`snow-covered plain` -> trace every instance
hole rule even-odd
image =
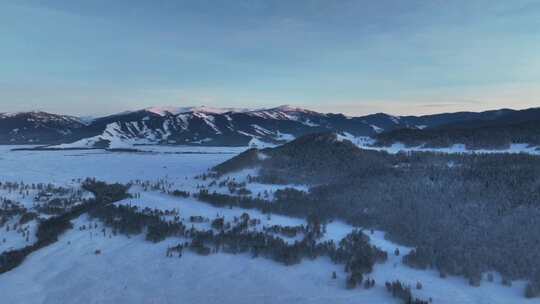
[[[102,150],[74,150],[52,151],[11,151],[15,146],[0,146],[0,181],[23,181],[27,183],[52,183],[60,185],[71,183],[73,179],[83,179],[87,177],[91,177],[110,182],[128,182],[135,179],[148,180],[155,180],[167,177],[171,182],[185,180],[185,178],[202,173],[209,168],[222,162],[245,150],[246,148],[215,147],[205,148],[198,147],[150,146],[142,146],[138,148],[147,152],[138,153],[128,152],[109,152]]]
[[[496,275],[493,284],[484,279],[480,287],[470,287],[464,278],[453,277],[441,279],[437,272],[414,270],[402,264],[400,258],[412,248],[400,246],[386,240],[383,232],[366,230],[373,244],[390,253],[387,263],[376,265],[371,277],[377,282],[375,289],[345,289],[345,275],[342,265],[334,265],[328,258],[319,258],[313,261],[305,260],[298,265],[287,266],[262,258],[252,258],[246,255],[214,254],[204,257],[187,252],[180,258],[165,258],[166,247],[178,244],[179,239],[171,238],[157,244],[145,241],[143,235],[129,237],[103,235],[100,228],[81,231],[77,228],[91,221],[85,214],[73,222],[75,228],[62,235],[59,242],[31,254],[21,266],[0,276],[0,303],[255,303],[399,303],[385,291],[384,282],[398,279],[411,285],[415,295],[424,299],[432,298],[434,303],[540,303],[539,299],[527,300],[523,297],[524,282],[514,282],[513,287],[503,287]],[[93,177],[111,182],[127,182],[135,180],[164,180],[178,188],[193,191],[201,181],[192,177],[244,150],[235,148],[219,148],[194,150],[190,147],[176,148],[151,148],[153,153],[115,153],[96,150],[84,151],[10,151],[10,147],[0,147],[0,181],[40,182],[76,186],[78,179]],[[191,198],[180,198],[156,191],[145,191],[138,185],[130,190],[141,195],[137,198],[129,199],[116,203],[169,210],[176,209],[183,218],[199,215],[213,219],[220,216],[230,219],[245,213],[261,220],[260,226],[278,225],[291,226],[305,224],[304,220],[285,216],[273,215],[269,217],[257,211],[238,208],[218,208]],[[336,221],[328,224],[325,238],[338,241],[355,228],[345,223]],[[241,180],[252,171],[248,171],[229,176]],[[250,190],[263,191],[270,185],[256,185]],[[413,289],[419,280],[423,286],[422,290]],[[392,255],[396,247],[402,252],[400,256]],[[10,244],[18,244],[24,240],[14,238]],[[0,230],[0,238],[12,236]],[[334,270],[338,276],[337,281],[330,277]],[[97,256],[95,250],[102,250]]]

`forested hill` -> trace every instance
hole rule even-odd
[[[313,183],[328,182],[332,179],[344,177],[352,171],[359,172],[368,172],[368,168],[378,169],[387,167],[386,153],[361,149],[347,140],[342,139],[334,133],[320,133],[307,135],[275,148],[257,149],[251,149],[215,167],[214,170],[220,175],[247,168],[262,167],[266,171],[272,171],[271,176],[278,178],[279,182],[286,183],[303,181]],[[274,182],[278,182],[277,178]]]
[[[540,222],[540,157],[526,154],[441,154],[421,152],[390,154],[383,152],[361,150],[332,133],[306,136],[276,148],[260,150],[253,149],[214,169],[219,175],[246,168],[258,168],[258,175],[254,180],[265,183],[291,183],[312,185],[309,193],[300,195],[291,189],[275,194],[288,203],[277,206],[283,212],[298,213],[330,219],[338,218],[363,227],[376,227],[389,232],[389,237],[396,241],[418,248],[403,259],[412,267],[437,269],[443,277],[448,274],[465,276],[473,286],[479,284],[482,272],[499,271],[507,279],[525,279],[530,281],[529,294],[540,294],[540,236],[537,232]]]

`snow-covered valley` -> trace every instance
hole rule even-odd
[[[373,288],[346,289],[344,265],[335,264],[327,257],[304,259],[298,264],[287,266],[262,257],[254,258],[247,254],[214,253],[204,257],[188,251],[180,257],[166,257],[169,248],[184,240],[172,236],[158,243],[147,242],[143,235],[117,235],[99,221],[83,214],[72,221],[73,228],[62,234],[57,242],[30,254],[20,266],[0,275],[1,302],[13,303],[291,303],[400,303],[386,291],[385,282],[400,281],[410,286],[414,297],[439,303],[540,303],[539,299],[529,300],[522,297],[526,282],[516,281],[510,287],[501,285],[501,278],[496,274],[486,274],[479,287],[470,287],[465,278],[457,277],[441,278],[436,271],[415,270],[403,264],[401,258],[412,249],[386,240],[382,231],[371,231],[368,226],[364,232],[370,239],[371,244],[388,253],[388,261],[375,264],[373,272],[366,276],[376,282]],[[0,150],[0,183],[11,182],[29,184],[45,183],[60,187],[79,189],[81,180],[90,177],[107,182],[134,183],[129,192],[133,195],[114,204],[177,212],[182,220],[188,222],[191,217],[201,217],[209,220],[188,224],[199,231],[211,229],[210,221],[219,217],[230,223],[244,214],[258,221],[250,230],[259,231],[274,225],[295,227],[307,224],[306,220],[277,214],[265,214],[258,210],[235,207],[219,207],[199,201],[195,198],[173,196],[170,192],[177,189],[194,193],[202,187],[218,193],[227,193],[227,188],[200,178],[208,169],[225,161],[247,148],[147,147],[148,152],[110,152],[99,150],[73,151],[11,151],[12,146],[2,146]],[[245,186],[254,197],[288,187],[308,192],[308,185],[273,185],[246,182],[256,171],[251,170],[220,177],[238,182],[245,182]],[[32,236],[26,239],[12,229],[8,232],[5,225],[0,230],[0,240],[7,239],[0,247],[0,252],[30,244],[35,241]],[[339,220],[326,224],[326,232],[319,241],[339,241],[356,228]],[[36,192],[1,189],[0,198],[17,202],[29,209],[34,208]],[[33,220],[21,226],[28,226],[29,235],[33,234],[38,221]],[[11,227],[21,219],[14,218],[8,223]],[[296,239],[283,237],[288,243],[294,243]],[[89,197],[90,193],[82,193],[80,199]]]

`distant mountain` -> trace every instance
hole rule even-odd
[[[41,112],[32,112],[12,114],[0,114],[0,144],[27,144],[50,145],[56,148],[119,148],[150,144],[222,146],[256,146],[260,147],[285,143],[307,134],[330,132],[336,133],[348,138],[375,138],[381,146],[400,141],[412,144],[421,144],[436,140],[440,134],[450,138],[443,143],[459,143],[461,136],[447,135],[439,130],[470,129],[503,126],[510,123],[522,123],[529,124],[537,118],[539,109],[518,111],[506,109],[476,113],[470,112],[452,113],[423,116],[396,116],[380,113],[359,117],[351,117],[340,114],[327,114],[289,106],[255,110],[227,108],[202,107],[155,107],[89,119]],[[517,129],[511,132],[527,132]]]
[[[67,141],[56,147],[61,148],[127,147],[135,145],[154,144],[185,145],[230,146],[265,146],[285,143],[305,134],[325,132],[335,132],[355,137],[364,136],[373,136],[385,130],[390,130],[408,127],[392,116],[383,114],[375,120],[368,118],[350,117],[340,114],[324,114],[304,109],[287,106],[281,106],[276,108],[256,110],[234,109],[220,109],[204,107],[190,108],[150,108],[138,111],[126,112],[95,119],[88,125],[78,131],[76,140]],[[384,129],[374,124],[384,125]]]
[[[466,112],[446,113],[421,116],[403,116],[400,118],[411,125],[416,126],[420,129],[429,128],[434,128],[451,124],[461,124],[478,121],[490,121],[515,112],[519,116],[522,111],[503,109],[500,110],[496,110],[481,112]]]
[[[71,116],[51,114],[43,112],[26,112],[22,113],[0,113],[0,144],[49,144],[60,143],[72,140],[78,136],[74,135],[87,126],[83,120]]]
[[[430,123],[428,128],[420,129],[404,128],[383,133],[376,136],[377,145],[386,146],[399,142],[411,146],[421,146],[438,148],[451,146],[455,144],[465,144],[468,149],[506,149],[512,144],[529,144],[535,146],[540,145],[540,107],[518,111],[506,109],[479,113],[464,113],[446,114],[412,118],[417,123]]]

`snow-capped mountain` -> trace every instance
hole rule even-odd
[[[56,148],[119,148],[150,144],[221,146],[262,146],[285,143],[306,134],[326,132],[332,132],[340,134],[347,138],[370,137],[374,138],[399,130],[407,130],[426,131],[443,128],[449,125],[473,125],[480,122],[502,121],[506,116],[516,120],[519,116],[530,120],[531,110],[520,111],[504,110],[475,113],[455,113],[424,116],[396,116],[380,113],[359,117],[352,117],[341,114],[322,113],[290,106],[254,110],[229,108],[203,107],[154,107],[136,111],[130,111],[93,119],[81,119],[69,116],[35,112],[12,114],[0,114],[0,144],[31,144],[52,145]]]
[[[304,109],[287,106],[282,106],[274,108],[258,110],[234,109],[220,109],[204,107],[188,108],[148,108],[143,110],[123,113],[94,120],[88,127],[81,131],[84,136],[73,142],[66,142],[58,147],[63,148],[104,147],[124,147],[147,144],[171,144],[237,146],[255,145],[260,146],[284,143],[306,134],[325,132],[334,132],[356,136],[374,136],[383,129],[372,122],[363,118],[348,117],[341,114],[324,114]],[[387,121],[379,116],[377,123],[384,125],[384,130],[391,130],[407,126],[390,116],[386,115]]]

